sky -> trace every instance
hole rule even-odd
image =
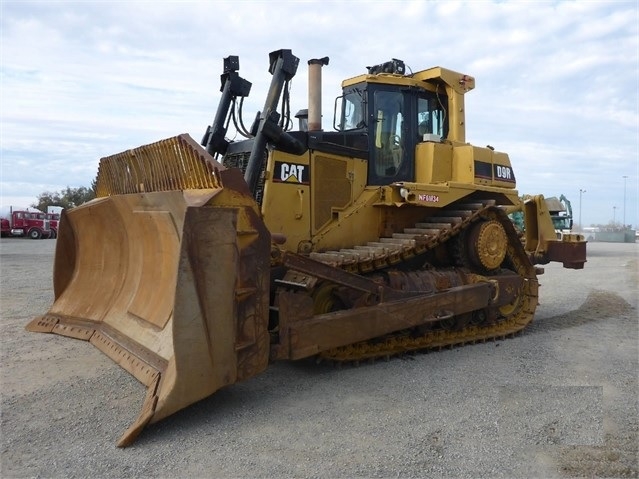
[[[241,76],[254,84],[244,106],[245,117],[250,121],[263,106],[270,80],[267,54],[288,47],[301,61],[291,86],[291,111],[307,108],[307,60],[329,56],[331,62],[322,69],[323,129],[331,130],[334,99],[341,94],[341,80],[367,72],[364,67],[399,58],[414,72],[439,65],[475,77],[477,87],[466,95],[466,141],[481,147],[489,144],[510,155],[520,194],[565,195],[572,204],[573,216],[585,226],[615,222],[639,225],[639,8],[636,1],[354,1],[132,1],[0,1],[0,206],[30,206],[41,193],[92,185],[100,158],[185,132],[198,141],[213,120],[219,97],[223,57],[239,55]]]

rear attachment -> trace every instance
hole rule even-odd
[[[147,386],[147,395],[140,415],[119,440],[118,446],[129,446],[146,424],[157,421],[211,394],[222,387],[253,376],[267,367],[269,358],[268,305],[270,236],[259,216],[257,207],[239,170],[226,170],[186,134],[101,159],[96,188],[99,198],[62,214],[56,250],[54,272],[55,302],[46,314],[33,320],[27,327],[28,331],[48,332],[89,341]]]

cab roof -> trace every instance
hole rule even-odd
[[[463,94],[475,88],[475,81],[474,77],[438,66],[407,75],[389,73],[363,74],[347,79],[342,82],[342,88],[344,88],[361,83],[371,83],[414,87],[434,91],[441,85],[453,89],[456,93]]]

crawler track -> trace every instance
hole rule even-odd
[[[373,340],[354,344],[322,352],[319,358],[340,362],[353,362],[389,357],[413,351],[438,349],[512,336],[522,330],[532,321],[537,304],[538,284],[535,269],[528,258],[512,224],[502,209],[489,202],[459,204],[443,209],[425,222],[416,224],[414,228],[408,228],[401,233],[350,249],[330,252],[313,254],[312,258],[337,267],[361,274],[369,274],[377,270],[396,268],[414,258],[452,241],[478,221],[498,221],[503,227],[507,236],[506,254],[503,264],[523,278],[523,284],[516,299],[508,308],[501,308],[499,318],[472,321],[461,329],[454,326],[455,322],[442,322],[425,331],[406,330]],[[483,279],[486,272],[471,268],[471,272]],[[457,249],[450,244],[450,251]]]

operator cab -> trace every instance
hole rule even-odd
[[[401,181],[410,182],[415,181],[415,148],[418,143],[426,140],[437,141],[448,137],[448,99],[445,92],[428,90],[414,85],[414,81],[402,81],[410,78],[403,75],[403,62],[394,60],[374,67],[368,67],[370,75],[364,75],[363,81],[343,87],[343,95],[336,99],[334,129],[346,136],[355,136],[366,137],[369,185],[384,185]]]

